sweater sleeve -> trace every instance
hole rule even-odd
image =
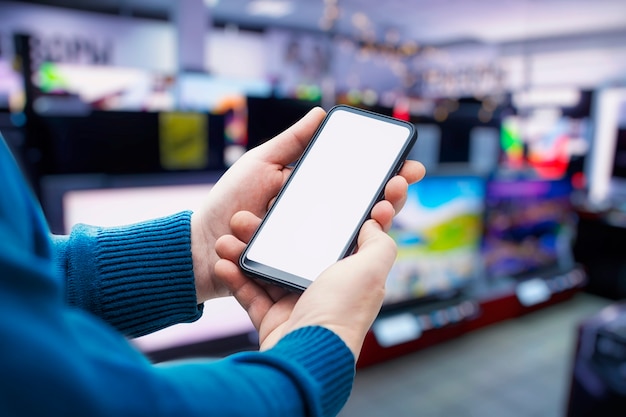
[[[122,227],[101,228],[82,224],[74,226],[69,236],[53,236],[56,265],[62,276],[66,276],[66,298],[69,304],[87,310],[103,319],[129,337],[137,337],[177,323],[195,321],[201,316],[202,306],[197,305],[190,242],[190,212],[182,212],[171,216]]]
[[[92,279],[100,268],[118,285],[114,271],[134,268],[123,259],[106,258],[116,250],[104,250],[107,238],[118,232],[88,227],[73,236],[61,239],[56,250],[66,251],[61,272],[95,274],[85,281],[75,275],[71,285],[95,287],[96,295],[67,304],[65,277],[56,269],[52,258],[53,250],[43,216],[0,139],[0,181],[3,191],[0,206],[0,367],[0,416],[144,416],[148,417],[187,416],[304,416],[323,417],[335,415],[348,398],[354,375],[354,356],[338,336],[323,327],[309,327],[296,330],[280,340],[274,348],[263,352],[244,352],[213,362],[202,360],[154,366],[110,324],[119,319],[103,321],[85,311],[102,309],[104,315],[115,315],[114,311],[105,312],[103,298],[96,292],[107,289],[107,278],[94,286]],[[122,229],[114,239],[119,242],[131,241],[128,250],[134,247],[139,253],[168,250],[188,254],[188,249],[168,248],[172,243],[166,237],[188,229],[188,213],[156,221],[150,227],[144,224]],[[130,307],[122,316],[141,324],[130,327],[144,330],[154,325],[144,326],[142,317],[150,316],[153,324],[161,309],[165,309],[165,315],[171,316],[170,306],[176,297],[188,297],[181,316],[190,318],[198,313],[189,286],[174,298],[169,296],[169,289],[153,295],[152,283],[144,300],[142,291],[133,292],[129,298],[140,301],[149,311],[144,314]],[[158,243],[148,244],[152,227],[162,227],[165,233],[159,233]],[[114,298],[124,307],[124,290],[119,290]],[[161,307],[152,306],[152,301],[161,297],[168,299]],[[144,268],[146,272],[154,271],[151,260]],[[137,289],[145,277],[128,287]],[[188,271],[181,280],[189,283],[191,278]],[[143,236],[139,242],[131,242],[135,236]],[[163,278],[178,281],[178,275]]]
[[[174,396],[180,395],[191,408],[186,409],[186,415],[216,415],[268,417],[279,416],[336,416],[349,397],[355,373],[355,363],[352,353],[337,335],[322,327],[305,327],[288,334],[272,349],[262,352],[245,352],[233,355],[205,367],[192,363],[161,367],[159,371],[165,376],[173,376],[171,390]],[[212,393],[220,393],[223,397],[213,395],[206,401],[198,403],[195,399],[207,396],[205,383],[210,383]]]

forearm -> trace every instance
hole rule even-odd
[[[262,352],[245,352],[217,361],[180,362],[155,366],[150,364],[120,336],[85,316],[68,311],[64,316],[52,315],[27,327],[13,328],[11,342],[0,346],[0,363],[6,378],[0,384],[0,415],[52,416],[71,415],[105,416],[122,415],[147,416],[202,416],[215,415],[271,417],[276,416],[300,416],[323,417],[335,416],[346,402],[350,392],[354,375],[354,361],[351,352],[335,334],[321,327],[302,328],[288,335],[272,349]]]
[[[102,318],[128,336],[140,336],[179,322],[189,322],[198,319],[202,311],[197,304],[190,241],[190,212],[183,212],[175,215],[124,227],[104,228],[82,225],[75,226],[69,236],[54,238],[57,267],[66,278],[66,298],[69,304],[85,309]]]
[[[198,366],[198,362],[161,367],[159,371],[171,381],[171,399],[186,411],[185,415],[222,415],[268,417],[279,416],[335,416],[348,399],[354,377],[354,356],[337,335],[322,327],[305,327],[288,334],[272,349],[261,352],[241,352],[214,363]]]

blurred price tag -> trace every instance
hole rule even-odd
[[[404,313],[388,317],[380,318],[376,320],[372,328],[373,333],[380,346],[384,347],[388,347],[418,339],[422,333],[421,327],[417,318],[413,315],[409,313]]]
[[[519,283],[516,288],[516,294],[521,304],[527,307],[535,305],[549,300],[551,296],[551,292],[546,282],[540,278],[536,278]]]

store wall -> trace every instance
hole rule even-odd
[[[175,28],[170,22],[99,14],[35,5],[12,3],[0,3],[0,30],[2,57],[7,59],[12,55],[11,38],[14,33],[26,33],[34,35],[37,40],[36,49],[41,56],[57,62],[69,62],[139,68],[162,73],[175,73],[177,69]],[[228,30],[213,30],[207,33],[204,52],[206,69],[215,74],[248,77],[265,76],[265,44],[261,36],[247,32]]]
[[[85,12],[65,10],[60,8],[10,3],[0,4],[0,25],[3,37],[11,37],[13,33],[28,33],[39,39],[36,49],[40,55],[55,61],[113,65],[135,67],[167,72],[175,71],[174,31],[172,27],[165,22],[94,14]]]
[[[468,75],[475,88],[486,90],[497,88],[512,90],[536,86],[575,86],[585,88],[626,81],[626,31],[593,35],[577,34],[565,38],[517,42],[495,45],[478,42],[432,48],[409,59],[390,59],[389,54],[376,52],[365,54],[357,47],[357,43],[336,42],[332,44],[322,35],[300,34],[274,30],[263,33],[226,28],[208,31],[205,46],[206,67],[212,74],[281,80],[290,88],[302,82],[320,82],[322,75],[330,75],[337,89],[358,88],[373,88],[380,91],[418,87],[434,95],[472,94],[467,85]],[[10,55],[12,33],[31,32],[39,39],[38,48],[42,54],[57,61],[70,61],[139,68],[168,73],[176,73],[176,29],[170,22],[90,13],[43,6],[7,2],[0,5],[0,58]],[[289,63],[289,49],[297,39],[306,50],[304,63]],[[309,54],[318,49],[323,52],[322,61],[311,62],[315,57]],[[398,61],[403,61],[402,70],[398,66]],[[313,69],[315,73],[301,72]]]

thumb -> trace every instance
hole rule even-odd
[[[358,257],[364,259],[371,256],[375,257],[379,261],[372,265],[368,265],[382,271],[390,269],[395,261],[397,254],[397,246],[393,239],[386,233],[378,222],[372,219],[368,219],[364,224],[361,229],[358,239],[357,252]]]
[[[270,162],[285,166],[295,161],[301,156],[309,142],[325,116],[326,112],[321,107],[316,107],[311,110],[301,119],[293,125],[272,139],[259,146],[257,149],[262,158]]]

